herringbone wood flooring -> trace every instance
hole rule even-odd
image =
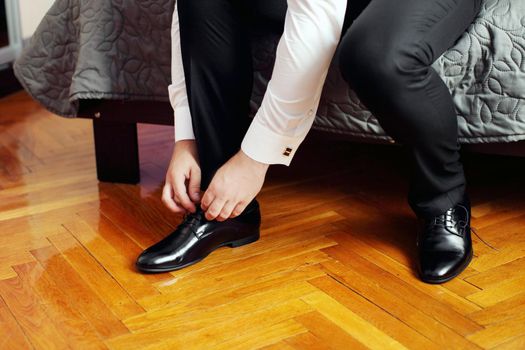
[[[129,349],[155,348],[180,349],[474,349],[478,348],[525,349],[525,234],[524,159],[467,154],[465,158],[473,204],[473,225],[484,242],[473,235],[475,257],[466,271],[453,281],[438,286],[421,283],[414,272],[416,221],[405,201],[407,167],[396,146],[359,145],[311,135],[303,144],[290,167],[272,166],[259,198],[263,215],[261,240],[239,248],[220,248],[196,265],[170,273],[151,275],[138,274],[132,266],[139,251],[160,239],[180,222],[181,217],[170,213],[161,203],[160,193],[173,142],[171,127],[140,125],[141,185],[99,183],[96,178],[91,126],[89,120],[68,120],[51,115],[21,92],[0,100],[0,349],[104,348]]]

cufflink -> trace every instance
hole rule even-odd
[[[288,147],[287,146],[283,153],[283,155],[288,156],[289,156],[292,150],[292,148]]]

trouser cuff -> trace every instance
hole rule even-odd
[[[430,219],[436,216],[444,213],[444,212],[462,202],[466,192],[465,184],[464,185],[454,188],[453,190],[443,193],[429,200],[415,200],[409,196],[408,202],[417,217],[424,219]]]

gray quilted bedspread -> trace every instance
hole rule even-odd
[[[100,98],[168,101],[167,86],[170,81],[170,24],[174,0],[148,0],[142,1],[120,0],[56,0],[14,66],[15,74],[29,93],[49,110],[64,117],[76,117],[78,109],[78,99]],[[469,28],[448,51],[432,64],[449,88],[457,108],[461,139],[463,143],[505,142],[525,139],[525,0],[485,0],[481,12]],[[373,115],[364,107],[342,79],[337,67],[336,53],[325,86],[314,128],[360,137],[384,139],[388,138]],[[252,99],[252,118],[260,103],[274,62],[274,52],[278,38],[274,35],[254,40],[255,81]]]

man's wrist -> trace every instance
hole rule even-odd
[[[238,152],[239,158],[240,156],[243,160],[244,161],[256,167],[266,170],[269,168],[270,164],[258,161],[254,159],[249,156],[241,149]]]
[[[178,149],[195,149],[196,147],[196,143],[194,139],[183,139],[175,142],[175,144],[174,151]]]
[[[185,153],[189,152],[193,155],[195,159],[198,159],[197,151],[197,147],[195,139],[183,139],[175,142],[173,150],[173,156],[177,153]]]
[[[184,144],[188,144],[195,143],[196,141],[195,139],[187,138],[182,138],[184,139],[179,139],[175,141],[175,144],[179,143]]]

